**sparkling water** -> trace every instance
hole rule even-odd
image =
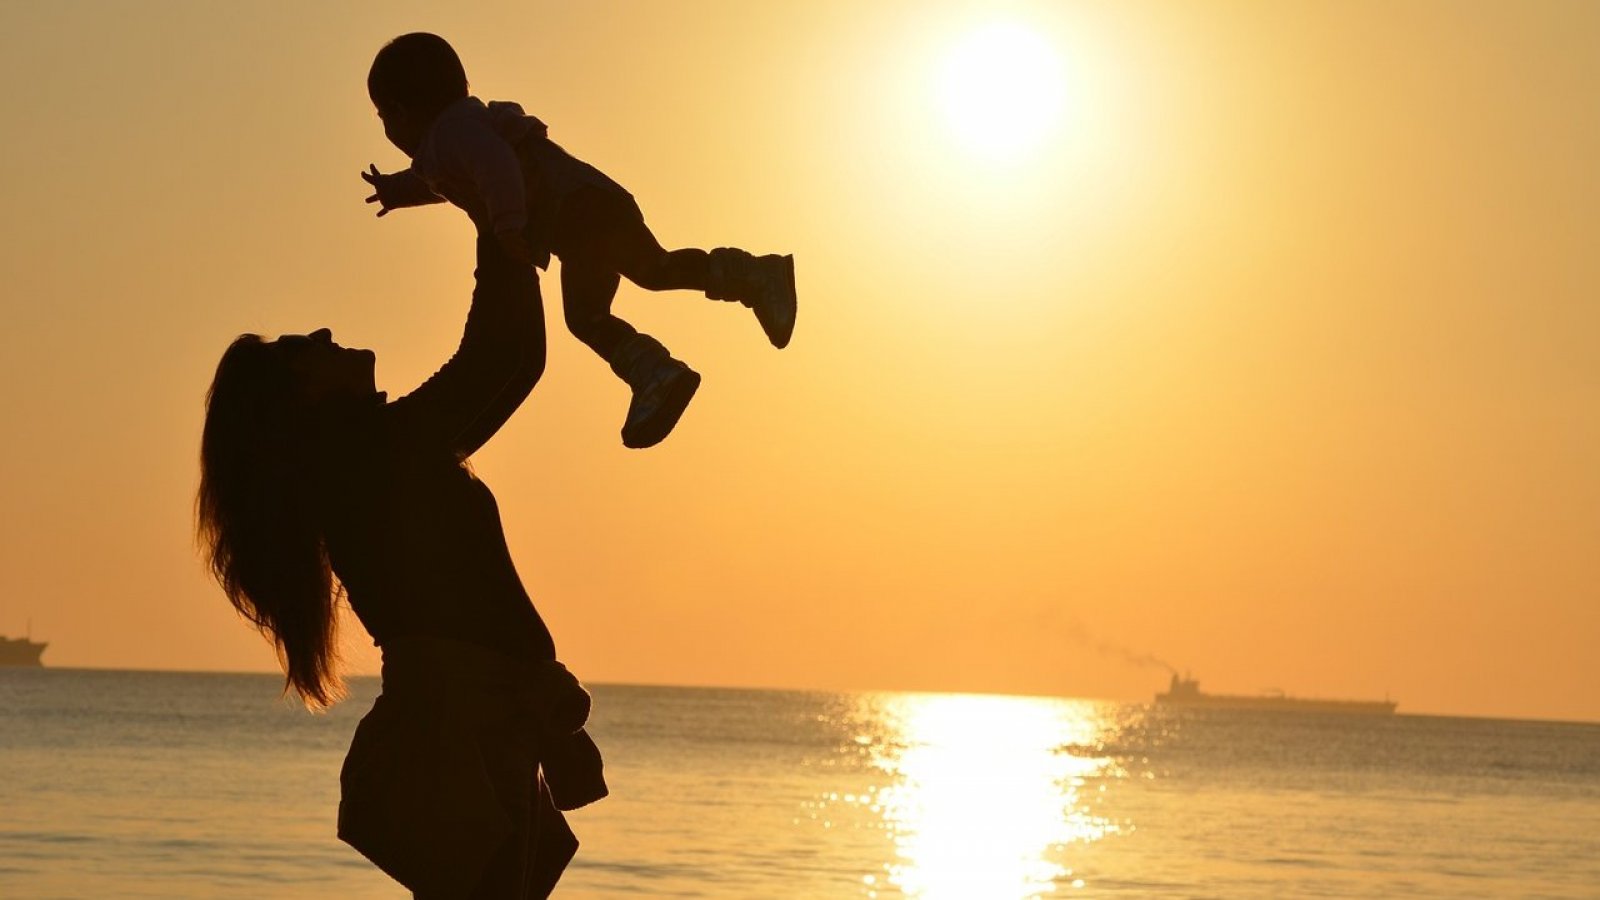
[[[1600,897],[1600,725],[1406,716],[1376,717],[1156,709],[1144,704],[975,695],[791,692],[598,685],[592,731],[605,752],[612,797],[569,816],[582,844],[557,897],[902,897],[998,900],[1047,896],[1198,897],[1372,896]],[[350,698],[327,715],[312,716],[280,700],[281,680],[271,676],[42,669],[0,671],[0,898],[400,898],[407,894],[334,836],[338,769],[351,732],[378,689],[373,679],[353,679]]]

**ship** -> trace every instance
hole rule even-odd
[[[0,634],[0,667],[42,667],[41,657],[48,644],[47,642],[35,642],[27,637],[11,638]]]
[[[1266,693],[1258,695],[1240,695],[1208,694],[1201,691],[1198,680],[1187,676],[1181,677],[1174,671],[1167,692],[1155,695],[1155,703],[1166,707],[1279,712],[1292,712],[1367,715],[1393,715],[1399,705],[1393,700],[1350,700],[1294,697],[1279,693]]]

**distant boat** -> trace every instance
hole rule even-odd
[[[47,642],[34,642],[27,638],[10,638],[0,634],[0,667],[42,667],[41,657],[48,644]]]
[[[1167,692],[1154,695],[1157,705],[1185,708],[1322,713],[1369,715],[1393,715],[1397,708],[1397,703],[1387,699],[1380,701],[1301,698],[1281,694],[1237,695],[1208,694],[1200,691],[1198,680],[1188,677],[1180,677],[1174,672]]]

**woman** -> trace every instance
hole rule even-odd
[[[536,273],[508,258],[494,240],[479,237],[475,291],[461,344],[450,360],[421,387],[391,403],[374,387],[372,351],[339,347],[327,329],[270,340],[243,334],[224,353],[207,397],[198,506],[199,530],[213,571],[236,608],[275,644],[291,687],[313,709],[333,703],[342,693],[335,667],[336,602],[340,591],[383,653],[383,692],[358,728],[341,774],[340,835],[421,899],[547,897],[577,846],[558,809],[572,809],[606,795],[598,753],[581,728],[589,711],[589,696],[557,661],[550,633],[531,603],[511,562],[494,497],[465,464],[524,400],[544,370],[544,326]]]

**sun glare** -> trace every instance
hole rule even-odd
[[[996,162],[1013,161],[1039,148],[1056,127],[1061,117],[1065,92],[1064,62],[1047,37],[1018,22],[997,22],[967,33],[945,56],[940,81],[940,98],[947,124],[963,147],[981,157]]]
[[[931,900],[982,898],[1017,900],[1053,893],[1056,887],[1076,883],[1069,861],[1073,850],[1119,832],[1118,825],[1095,814],[1087,794],[1093,781],[1117,777],[1112,759],[1061,752],[1064,746],[1091,746],[1099,743],[1111,724],[1090,704],[1029,698],[955,695],[894,695],[882,713],[893,736],[876,762],[894,780],[874,797],[894,840],[896,859],[888,868],[887,881],[905,896]]]

